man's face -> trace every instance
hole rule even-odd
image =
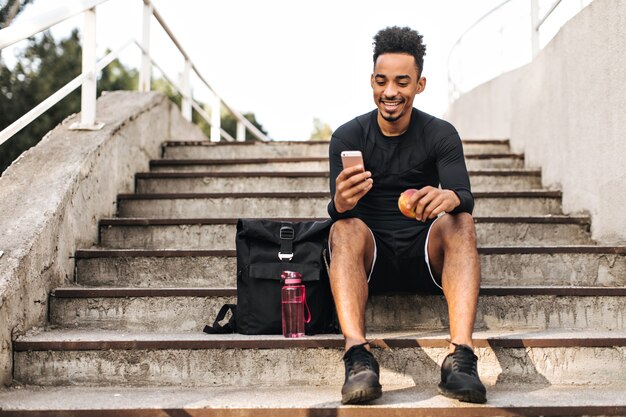
[[[408,123],[415,95],[423,91],[426,81],[424,77],[419,78],[414,57],[408,54],[400,53],[387,53],[379,56],[376,61],[371,79],[375,104],[378,108],[380,116],[389,123],[394,123],[398,121]]]

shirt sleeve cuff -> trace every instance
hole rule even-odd
[[[350,210],[342,213],[339,213],[336,209],[333,198],[331,199],[328,205],[327,210],[329,215],[333,220],[337,220],[356,217],[356,214],[354,210]]]
[[[473,197],[470,192],[462,191],[451,190],[456,194],[460,201],[460,205],[450,212],[450,214],[456,214],[465,212],[471,214],[472,214],[474,206],[474,202]]]

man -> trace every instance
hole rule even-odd
[[[413,108],[414,97],[426,87],[426,79],[421,76],[425,51],[421,35],[407,27],[390,27],[380,31],[374,38],[374,71],[370,79],[377,110],[357,117],[334,131],[329,150],[331,200],[327,209],[334,220],[329,239],[331,252],[330,280],[340,325],[345,339],[346,380],[342,390],[342,404],[368,402],[382,395],[378,366],[365,337],[365,309],[368,295],[387,292],[443,293],[448,303],[450,327],[450,353],[443,362],[439,390],[443,395],[463,401],[482,403],[486,401],[486,391],[477,374],[472,337],[480,283],[480,269],[472,212],[474,204],[459,135],[451,124]],[[403,191],[410,188],[419,189],[408,201],[407,209],[415,208],[416,219],[405,217],[398,208],[398,198]],[[340,152],[360,149],[365,164],[343,169]]]

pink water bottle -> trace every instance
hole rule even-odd
[[[300,273],[291,271],[283,271],[280,278],[284,281],[284,285],[281,290],[282,312],[282,328],[284,337],[291,338],[302,337],[305,333],[305,323],[310,322],[311,318],[310,312],[306,303],[306,298],[305,287],[302,282]],[[308,317],[305,319],[305,308]]]

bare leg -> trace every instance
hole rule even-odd
[[[374,242],[371,234],[365,223],[357,218],[338,220],[333,226],[330,233],[330,238],[332,254],[332,261],[330,267],[330,282],[339,321],[345,340],[345,349],[348,350],[352,346],[365,342],[365,311],[368,295],[367,277],[373,260],[374,252]]]
[[[465,344],[473,348],[474,347],[472,339],[480,286],[480,263],[476,243],[476,235],[474,223],[472,216],[466,212],[454,215],[444,215],[434,223],[431,229],[428,248],[429,259],[432,270],[436,277],[441,277],[444,294],[448,305],[451,341],[457,344]],[[450,350],[454,351],[454,346],[450,345]]]

